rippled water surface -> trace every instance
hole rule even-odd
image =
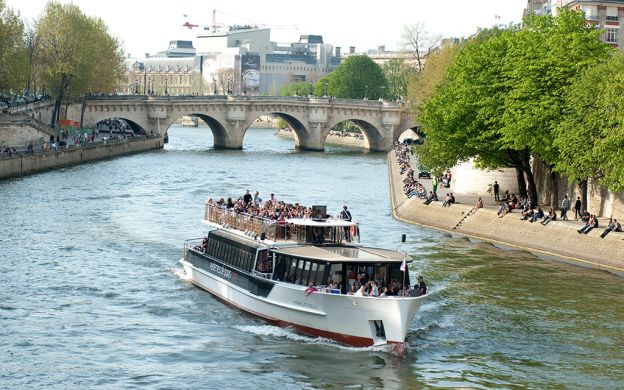
[[[624,388],[624,279],[607,273],[544,260],[520,251],[509,251],[397,222],[391,218],[385,155],[329,146],[325,153],[295,151],[293,141],[276,138],[271,130],[248,130],[243,151],[213,151],[210,130],[173,127],[169,132],[171,142],[161,150],[0,182],[0,388],[15,389],[50,388],[152,388],[409,389],[423,387],[526,388]],[[426,276],[432,293],[410,328],[408,353],[400,358],[382,348],[361,349],[347,348],[330,341],[309,338],[267,324],[223,304],[185,281],[178,262],[184,239],[198,237],[207,230],[200,222],[206,198],[243,195],[245,189],[259,190],[263,197],[273,191],[279,199],[326,205],[336,213],[344,202],[363,226],[363,242],[395,249],[402,233],[408,233],[407,251],[416,259],[409,272]]]

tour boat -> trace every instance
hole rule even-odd
[[[404,344],[408,330],[426,295],[416,296],[377,296],[347,293],[356,280],[376,280],[382,284],[394,283],[409,287],[409,276],[406,265],[413,260],[405,254],[397,251],[361,246],[359,242],[359,225],[347,220],[326,218],[325,206],[313,206],[313,218],[287,219],[279,222],[239,213],[207,203],[203,222],[214,228],[206,237],[185,241],[183,257],[180,261],[189,280],[197,286],[207,291],[222,301],[279,326],[292,328],[306,335],[328,338],[350,346],[361,347],[388,344]]]

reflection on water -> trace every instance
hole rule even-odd
[[[134,388],[357,388],[411,389],[421,387],[543,387],[624,388],[624,312],[622,279],[607,273],[539,259],[522,251],[508,251],[404,224],[391,219],[385,155],[331,146],[325,153],[296,151],[292,140],[275,138],[272,130],[248,130],[242,151],[212,150],[212,136],[207,128],[171,128],[169,144],[161,150],[0,182],[1,206],[0,247],[4,248],[0,276],[0,388],[81,388],[85,387]],[[206,232],[200,221],[207,197],[240,196],[247,189],[258,190],[264,198],[273,191],[278,199],[313,204],[325,203],[330,213],[337,214],[345,203],[362,226],[362,243],[395,249],[403,232],[409,236],[404,247],[414,258],[409,276],[425,275],[432,293],[410,328],[406,356],[399,357],[383,348],[355,349],[274,327],[222,304],[184,279],[178,263],[183,241]]]

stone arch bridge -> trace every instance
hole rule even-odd
[[[297,136],[297,147],[304,150],[323,150],[325,140],[330,130],[339,123],[348,120],[356,124],[363,132],[368,149],[374,151],[389,151],[402,132],[416,126],[412,115],[407,107],[401,103],[372,100],[359,100],[307,97],[286,97],[217,95],[207,96],[167,96],[120,95],[88,97],[81,103],[70,105],[67,109],[67,118],[81,123],[83,127],[93,127],[102,120],[114,118],[124,118],[136,129],[141,128],[148,132],[152,131],[164,136],[171,125],[181,116],[196,116],[205,121],[213,132],[215,148],[241,149],[245,132],[258,117],[271,114],[280,117],[291,126]],[[39,120],[44,120],[39,112]]]

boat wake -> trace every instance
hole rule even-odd
[[[289,328],[283,328],[272,325],[234,325],[233,328],[244,332],[262,336],[269,336],[286,339],[307,344],[323,345],[342,350],[357,352],[370,351],[394,353],[395,348],[391,345],[382,345],[366,347],[353,347],[341,344],[327,338],[316,337],[312,337],[300,334]]]
[[[186,274],[186,273],[183,268],[171,268],[171,270],[175,276],[176,275],[181,280],[190,282],[192,280],[191,279],[190,275]]]

